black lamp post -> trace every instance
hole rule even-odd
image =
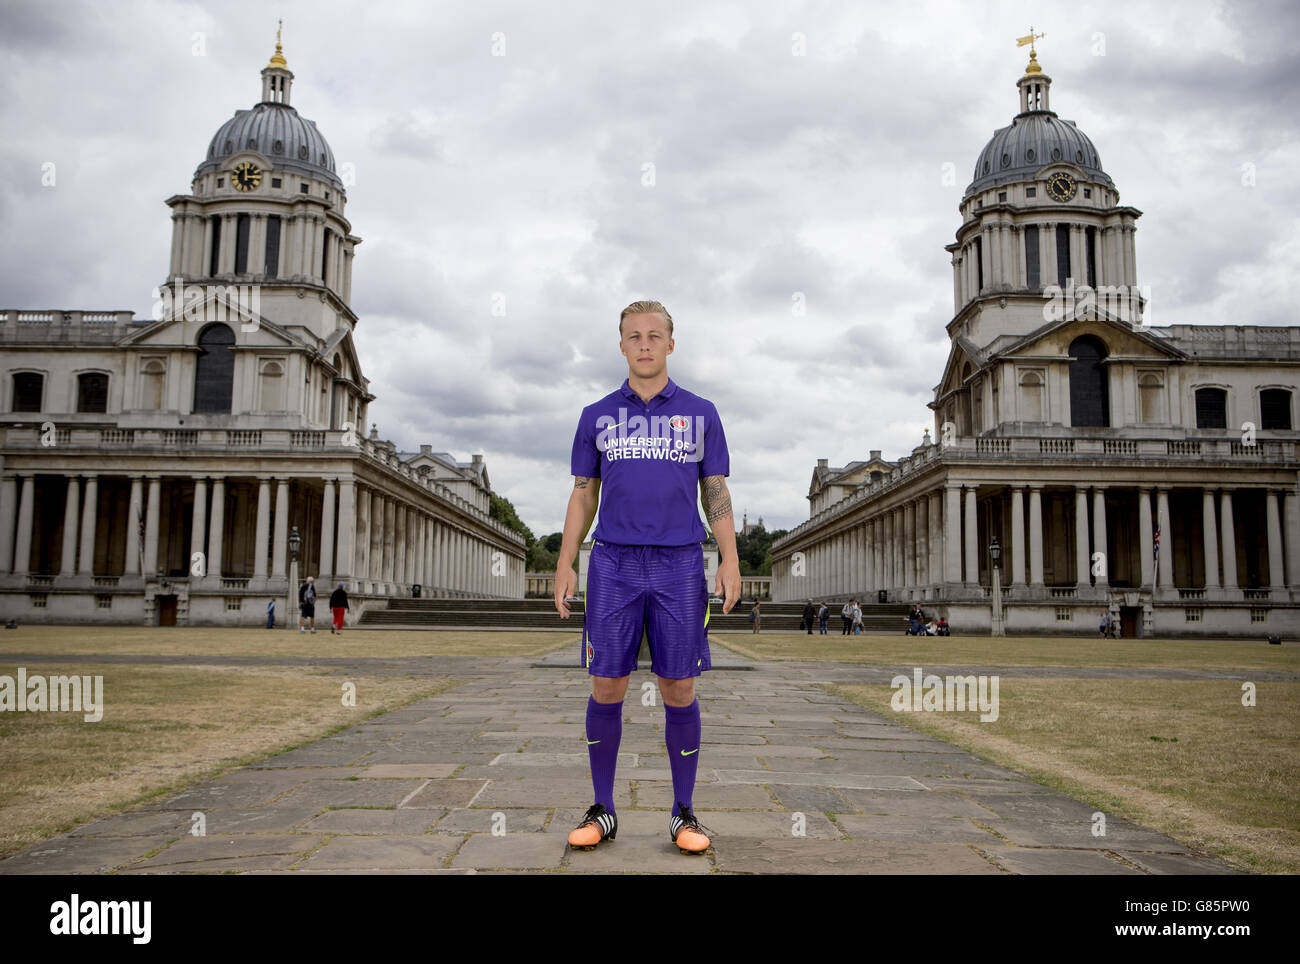
[[[290,555],[290,567],[286,614],[291,614],[295,605],[295,595],[297,591],[298,577],[298,556],[301,546],[301,539],[298,528],[294,525],[288,538],[288,548]],[[292,629],[292,618],[286,618],[284,624],[286,628]]]
[[[992,572],[992,615],[991,636],[1005,636],[1000,589],[1000,565],[1001,547],[995,534],[988,548]]]

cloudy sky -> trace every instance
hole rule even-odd
[[[732,504],[776,529],[807,519],[807,485],[817,457],[839,466],[879,447],[888,459],[908,453],[933,421],[927,403],[947,357],[953,286],[945,245],[959,226],[957,205],[983,144],[1019,109],[1015,85],[1028,57],[1013,41],[1034,24],[1055,110],[1091,136],[1125,203],[1139,207],[1138,282],[1152,287],[1152,323],[1300,324],[1290,288],[1300,276],[1300,133],[1297,4],[1278,3],[1010,2],[566,2],[354,3],[0,2],[0,161],[0,307],[151,310],[150,289],[166,276],[171,226],[164,198],[185,192],[215,130],[238,109],[254,105],[281,15],[294,107],[317,123],[339,161],[356,167],[346,212],[360,238],[353,289],[359,351],[375,395],[370,419],[403,450],[428,442],[463,459],[482,451],[494,484],[538,535],[560,529],[570,488],[569,451],[580,408],[618,387],[628,370],[617,346],[617,313],[633,299],[661,299],[675,316],[672,379],[718,405],[732,450]],[[41,164],[56,162],[56,187],[41,186]]]

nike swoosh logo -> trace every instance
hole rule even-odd
[[[587,741],[587,745],[593,745],[597,744],[602,741],[599,740],[595,741]]]
[[[682,756],[686,756],[691,755],[697,752],[699,748],[689,751],[682,750],[681,753]]]

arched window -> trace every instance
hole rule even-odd
[[[1109,426],[1108,372],[1103,363],[1108,353],[1104,344],[1097,336],[1083,335],[1071,342],[1067,352],[1072,358],[1069,370],[1071,414],[1071,425],[1078,427]]]
[[[228,325],[217,323],[207,327],[199,334],[198,343],[200,350],[197,360],[193,411],[197,413],[230,413],[233,389],[234,353],[232,349],[235,342],[234,332]]]
[[[38,373],[26,372],[20,372],[13,375],[12,412],[42,412],[42,400],[44,376]]]
[[[1164,387],[1160,376],[1153,372],[1145,372],[1138,377],[1140,420],[1144,423],[1160,423],[1166,421],[1164,402]]]
[[[108,375],[104,373],[90,372],[78,375],[77,406],[77,411],[81,413],[107,413]]]
[[[284,410],[284,368],[278,361],[264,361],[261,366],[259,374],[260,382],[261,401],[260,410],[268,412]]]
[[[1285,389],[1264,389],[1260,393],[1261,430],[1292,430],[1291,398],[1292,393]]]
[[[1226,406],[1226,390],[1218,388],[1202,388],[1195,391],[1195,405],[1197,428],[1204,429],[1227,429]]]
[[[1043,421],[1042,395],[1043,387],[1042,375],[1035,371],[1029,371],[1022,374],[1020,380],[1022,421],[1033,422]]]
[[[163,406],[165,379],[165,367],[162,361],[158,359],[151,359],[142,366],[140,377],[140,383],[139,408],[146,410],[161,410]]]

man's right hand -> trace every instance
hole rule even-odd
[[[562,618],[568,618],[571,613],[566,601],[576,597],[577,579],[577,573],[569,566],[561,566],[557,571],[554,582],[554,600],[557,611]]]

